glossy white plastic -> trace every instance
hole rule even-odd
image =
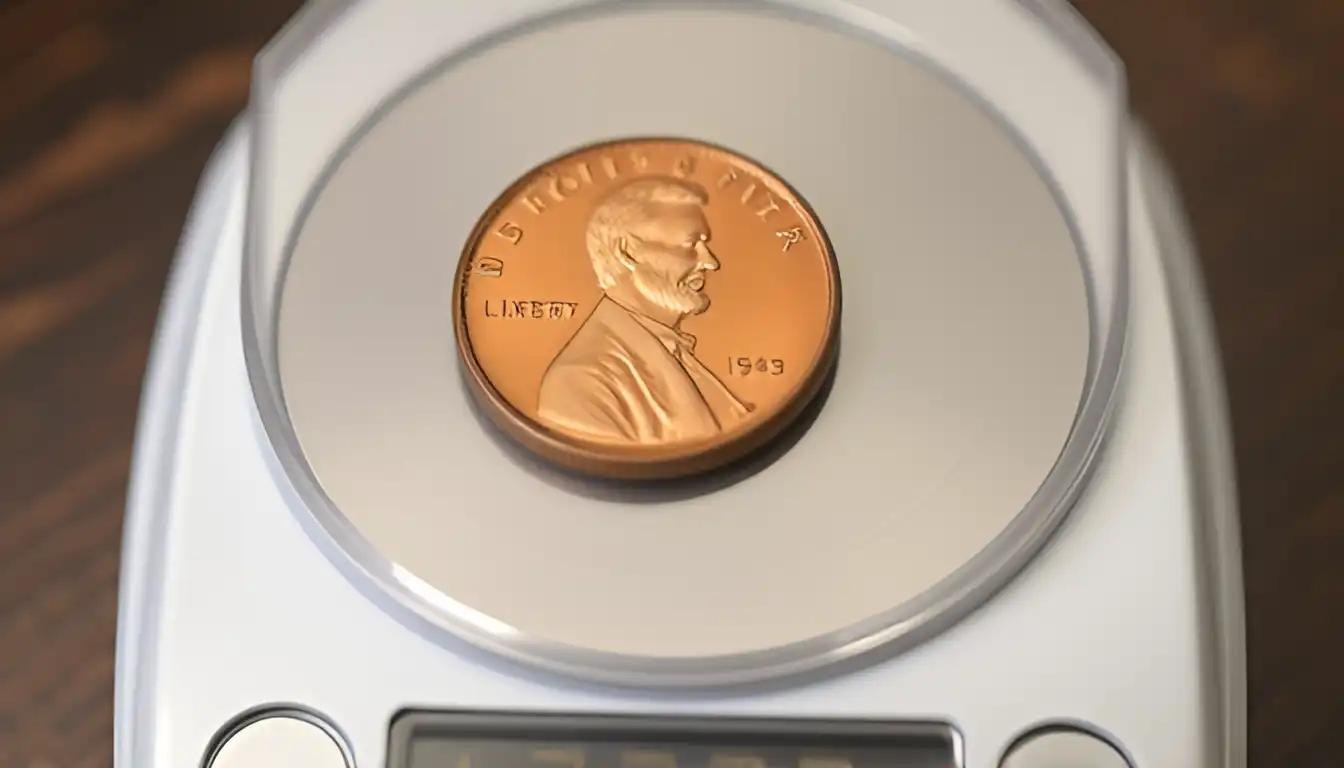
[[[259,62],[255,108],[225,142],[201,186],[165,304],[145,392],[127,520],[118,638],[116,764],[120,768],[165,768],[200,764],[222,730],[259,706],[289,707],[327,723],[360,768],[383,766],[390,719],[405,706],[571,712],[943,720],[958,728],[968,768],[993,768],[1021,735],[1049,723],[1074,723],[1119,745],[1136,768],[1241,768],[1244,764],[1244,692],[1239,555],[1222,393],[1201,293],[1173,194],[1148,146],[1126,140],[1122,69],[1061,3],[788,0],[774,4],[876,34],[944,67],[990,104],[1023,136],[1055,177],[1098,278],[1118,281],[1096,295],[1096,337],[1113,343],[1091,380],[1111,386],[1096,417],[1113,414],[1105,447],[1073,511],[1044,550],[998,596],[941,635],[893,659],[781,688],[664,693],[578,683],[496,657],[395,616],[376,586],[346,577],[305,522],[315,516],[273,440],[278,381],[271,367],[275,280],[299,209],[331,155],[385,98],[449,51],[541,15],[585,12],[592,3],[501,0],[492,3],[368,0],[313,3]],[[1123,376],[1116,351],[1127,333]]]
[[[293,513],[294,495],[275,481],[279,469],[260,428],[243,364],[238,311],[247,161],[245,124],[224,144],[203,184],[165,306],[147,386],[128,512],[118,641],[116,755],[117,768],[173,768],[200,762],[217,733],[241,713],[271,703],[296,703],[325,717],[345,737],[360,768],[382,766],[390,718],[407,706],[574,712],[740,714],[845,718],[939,718],[955,723],[964,740],[968,768],[991,768],[1019,734],[1056,720],[1083,723],[1113,737],[1141,768],[1244,767],[1244,667],[1238,539],[1219,377],[1192,259],[1175,220],[1150,213],[1174,202],[1149,154],[1131,157],[1135,309],[1123,398],[1110,444],[1075,514],[1022,576],[972,617],[924,646],[879,666],[786,690],[671,696],[605,690],[535,675],[464,647],[455,652],[408,629],[351,585],[318,550]]]

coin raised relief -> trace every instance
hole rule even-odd
[[[800,196],[768,170],[730,150],[684,139],[638,139],[595,144],[542,164],[505,191],[483,216],[465,247],[456,277],[454,318],[458,348],[470,390],[489,418],[524,447],[566,468],[609,478],[672,478],[715,469],[757,450],[787,427],[816,395],[835,360],[841,291],[836,262],[821,224]]]

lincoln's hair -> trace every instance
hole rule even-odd
[[[708,201],[708,195],[702,187],[691,182],[665,177],[643,177],[619,186],[602,199],[590,219],[587,230],[587,245],[592,264],[602,290],[612,288],[625,270],[619,256],[623,241],[635,240],[632,230],[634,225],[657,218],[661,208],[668,206],[693,205],[704,206]]]

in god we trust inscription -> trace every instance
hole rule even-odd
[[[466,245],[456,276],[454,319],[459,352],[471,391],[490,419],[527,448],[567,468],[609,478],[671,478],[719,468],[762,446],[789,425],[816,395],[835,360],[840,304],[838,267],[823,228],[801,197],[767,169],[727,149],[683,139],[637,139],[595,144],[542,164],[512,185],[485,213]]]

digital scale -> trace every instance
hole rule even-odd
[[[165,301],[144,395],[126,525],[118,638],[115,765],[119,768],[1235,768],[1245,765],[1245,669],[1239,541],[1229,435],[1212,330],[1176,194],[1159,159],[1129,116],[1123,67],[1067,3],[1044,0],[783,0],[680,2],[537,0],[312,0],[258,59],[253,101],[206,171]],[[682,136],[734,149],[776,172],[808,200],[833,245],[843,291],[838,367],[812,414],[771,452],[726,475],[653,485],[588,481],[521,457],[474,410],[453,356],[452,283],[463,245],[484,209],[525,170],[579,146],[630,136]]]

